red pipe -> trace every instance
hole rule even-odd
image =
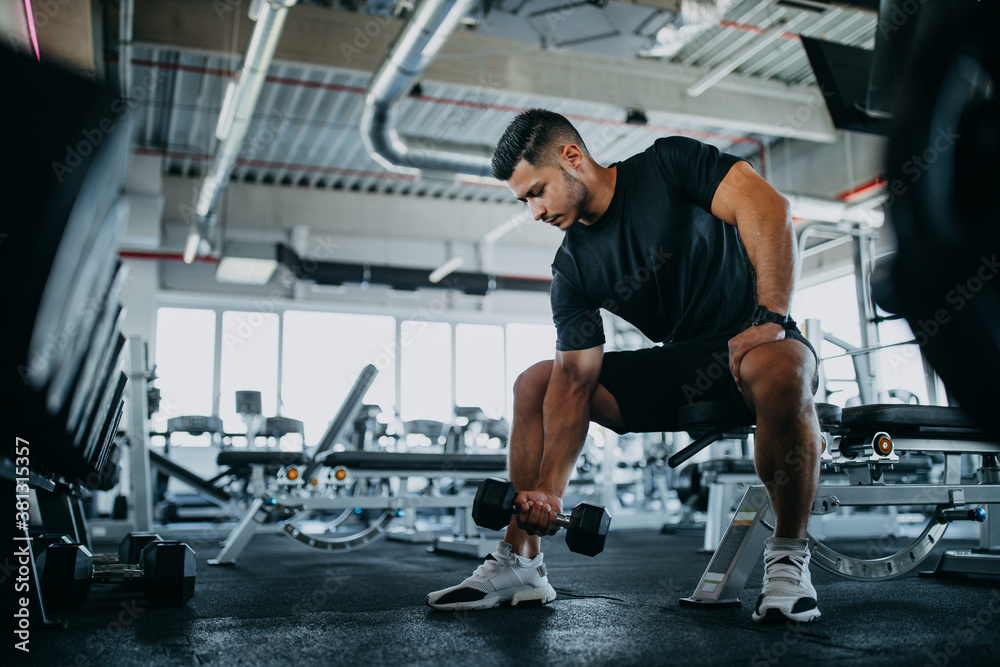
[[[151,260],[183,261],[183,253],[163,251],[144,251],[122,250],[118,253],[120,257],[126,259]],[[195,261],[214,263],[219,261],[218,258],[208,256],[204,257],[196,257]]]
[[[764,34],[766,30],[757,26],[737,23],[729,21],[719,21],[717,25],[724,28],[732,28],[745,31],[755,32],[759,34]],[[787,39],[799,39],[799,35],[792,33],[783,32],[780,37]]]
[[[855,187],[838,194],[836,198],[849,203],[865,199],[881,190],[885,187],[887,180],[884,175],[878,175],[873,178],[860,184]]]

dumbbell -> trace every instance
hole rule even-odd
[[[42,598],[53,609],[75,609],[85,602],[94,583],[116,583],[139,582],[143,594],[152,606],[184,606],[194,594],[196,560],[193,550],[183,542],[155,540],[145,544],[138,556],[138,563],[111,563],[94,565],[94,555],[82,544],[57,542],[48,546],[40,579]]]
[[[556,524],[566,529],[566,543],[571,551],[594,557],[603,550],[610,524],[611,516],[604,507],[587,503],[580,503],[574,507],[570,515],[556,513]],[[473,519],[477,525],[498,531],[508,525],[513,515],[521,512],[513,505],[518,492],[511,482],[495,478],[488,478],[479,485],[474,501],[472,512]]]

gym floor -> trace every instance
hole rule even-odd
[[[308,549],[278,534],[257,534],[235,567],[221,568],[206,565],[218,551],[218,539],[187,539],[199,555],[196,595],[184,608],[153,609],[135,595],[117,587],[95,586],[83,609],[59,615],[70,622],[67,629],[33,633],[30,659],[16,664],[51,665],[466,665],[476,663],[487,665],[791,665],[995,665],[1000,649],[1000,580],[983,578],[937,579],[909,575],[887,582],[865,583],[846,580],[812,567],[823,616],[815,623],[799,626],[760,626],[749,619],[762,577],[762,564],[754,570],[740,607],[714,610],[681,608],[677,599],[689,595],[709,560],[696,536],[663,535],[651,530],[619,530],[610,534],[605,551],[593,559],[570,553],[560,538],[546,538],[546,564],[559,598],[547,607],[456,613],[434,611],[425,605],[425,593],[460,582],[479,564],[476,559],[428,552],[428,547],[384,540],[359,550],[334,554]],[[844,553],[866,552],[870,542],[830,542]],[[970,548],[971,542],[944,540],[944,548]],[[879,547],[894,551],[906,543],[879,540]],[[95,545],[96,550],[111,550],[113,545]],[[936,551],[925,564],[936,563]]]

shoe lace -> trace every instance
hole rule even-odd
[[[500,569],[501,565],[499,561],[492,559],[488,559],[476,569],[473,576],[485,579],[489,578],[493,574]]]
[[[807,567],[808,555],[794,552],[776,552],[764,554],[765,577],[770,581],[780,580],[795,584],[800,584],[803,578],[803,573]]]

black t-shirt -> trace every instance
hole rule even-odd
[[[733,165],[741,160],[688,137],[660,138],[647,150],[618,164],[615,191],[606,213],[592,225],[575,224],[569,228],[552,264],[553,280],[550,294],[559,350],[584,350],[605,343],[599,308],[604,308],[631,323],[653,342],[674,342],[732,330],[750,318],[756,301],[754,271],[735,227],[716,218],[710,212],[715,190]]]

